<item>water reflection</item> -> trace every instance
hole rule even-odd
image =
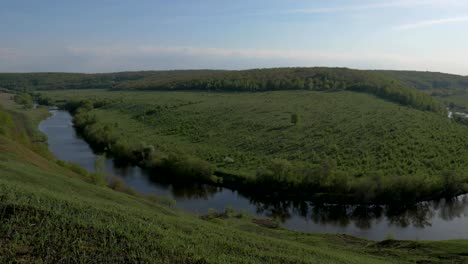
[[[444,199],[428,202],[423,202],[409,206],[388,206],[374,205],[370,206],[354,205],[340,205],[318,204],[302,201],[276,201],[250,197],[249,201],[256,206],[256,211],[284,223],[294,215],[298,215],[312,221],[317,224],[325,224],[346,227],[351,224],[355,225],[360,229],[371,229],[373,223],[378,223],[384,217],[389,224],[399,227],[404,228],[411,226],[419,228],[427,227],[432,225],[432,220],[437,214],[442,220],[450,221],[454,219],[468,216],[467,208],[468,206],[468,196],[464,195],[451,199]]]

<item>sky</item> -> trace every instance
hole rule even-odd
[[[343,67],[362,69],[382,69],[436,71],[468,75],[468,0],[295,0],[129,0],[0,0],[0,72],[106,72],[134,70],[201,69],[240,69],[282,67],[310,67],[314,66]]]

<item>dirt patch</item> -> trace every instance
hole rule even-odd
[[[279,224],[275,221],[270,219],[252,219],[252,222],[258,225],[268,228],[272,229],[276,229],[279,228]]]

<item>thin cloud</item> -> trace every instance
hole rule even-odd
[[[198,69],[202,68],[223,69],[244,69],[249,68],[313,66],[347,67],[365,69],[408,69],[463,73],[468,72],[468,67],[460,60],[454,61],[448,56],[436,56],[426,57],[366,50],[343,52],[337,52],[314,50],[286,49],[234,48],[192,47],[188,46],[173,47],[150,45],[111,45],[109,46],[77,46],[65,48],[45,49],[39,53],[26,50],[16,50],[12,53],[18,55],[13,58],[11,50],[0,48],[0,72],[51,71],[90,72],[106,72],[132,70],[171,69]],[[2,59],[1,53],[8,56],[12,59]]]
[[[12,48],[4,48],[0,47],[0,58],[5,59],[14,59],[19,57],[23,54],[17,50]]]
[[[468,16],[459,16],[461,17],[456,17],[439,19],[425,20],[412,23],[405,24],[395,27],[395,29],[400,30],[407,30],[420,28],[433,26],[437,25],[450,24],[464,22],[468,22]]]
[[[244,49],[197,47],[171,47],[147,46],[121,47],[75,47],[67,49],[71,55],[84,58],[92,64],[93,68],[107,68],[123,60],[127,66],[130,62],[138,64],[144,58],[153,61],[157,61],[161,58],[176,58],[177,64],[165,66],[171,68],[181,68],[179,62],[190,62],[193,68],[213,68],[213,65],[222,65],[217,68],[239,68],[236,65],[247,65],[240,68],[247,68],[282,66],[339,66],[355,68],[407,68],[427,70],[427,65],[439,65],[447,63],[434,58],[426,58],[414,57],[398,54],[365,51],[359,52],[331,52],[308,50],[286,49]]]
[[[362,11],[375,9],[390,8],[409,8],[421,6],[428,6],[432,7],[449,6],[467,5],[468,3],[467,1],[459,0],[395,0],[391,1],[376,1],[371,3],[356,5],[335,6],[331,7],[326,7],[306,8],[289,10],[288,13],[334,13],[354,11]]]
[[[111,47],[69,47],[68,50],[72,55],[79,56],[114,57],[141,56],[164,56],[168,55],[190,57],[209,57],[227,59],[235,58],[254,59],[282,59],[300,61],[348,61],[371,60],[392,60],[403,61],[407,60],[407,56],[400,56],[393,54],[389,54],[371,53],[367,52],[364,54],[349,53],[327,52],[305,50],[287,49],[238,49],[226,48],[182,47],[141,46],[131,47],[113,46]]]

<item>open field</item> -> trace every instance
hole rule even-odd
[[[302,188],[311,193],[344,194],[344,199],[362,202],[374,201],[411,202],[415,200],[459,193],[467,190],[468,127],[455,123],[443,115],[402,106],[367,94],[343,91],[338,92],[286,91],[254,93],[155,92],[112,92],[100,90],[42,92],[52,101],[88,100],[95,103],[96,109],[91,104],[78,120],[88,138],[118,155],[123,146],[134,149],[138,146],[149,151],[155,157],[140,157],[151,161],[161,159],[171,154],[188,156],[209,163],[221,174],[234,175],[248,182],[262,183],[263,188],[270,186],[285,192]],[[298,119],[296,124],[291,122],[294,114]]]

